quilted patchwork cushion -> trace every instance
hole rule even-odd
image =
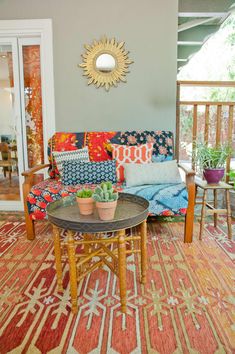
[[[87,184],[70,186],[64,186],[61,181],[53,179],[47,179],[33,186],[27,198],[27,202],[29,214],[32,220],[38,220],[46,218],[46,208],[49,203],[60,199],[67,196],[75,194],[79,189],[85,188],[89,188],[94,189],[96,185]],[[121,192],[122,188],[122,184],[115,184],[115,189]]]
[[[124,181],[124,164],[129,163],[137,163],[139,164],[150,163],[152,158],[153,147],[153,143],[149,143],[138,146],[130,146],[124,145],[112,144],[112,158],[116,160],[117,179],[120,183]]]
[[[136,187],[126,188],[122,183],[118,183],[114,186],[117,190],[142,196],[150,202],[149,215],[162,215],[166,216],[177,215],[185,215],[187,210],[188,198],[186,187],[184,183],[172,185],[164,184],[166,185],[148,185],[140,187]],[[30,218],[33,220],[45,219],[46,215],[46,208],[49,203],[64,197],[75,194],[80,189],[84,187],[95,189],[96,185],[89,185],[64,186],[61,181],[49,179],[39,183],[32,188],[28,196],[27,201]]]
[[[185,183],[179,183],[175,184],[160,184],[148,185],[132,187],[124,187],[123,192],[129,193],[141,196],[148,200],[150,204],[149,209],[150,215],[162,215],[166,216],[177,215],[185,215],[187,211],[188,201],[188,195]]]
[[[62,182],[64,185],[89,184],[99,184],[105,181],[109,181],[115,184],[117,179],[116,176],[116,160],[109,160],[101,162],[75,162],[65,161],[63,164],[63,175]]]
[[[56,132],[48,142],[48,158],[51,165],[49,172],[50,178],[59,178],[58,172],[52,152],[55,151],[71,151],[79,149],[88,145],[90,161],[102,161],[111,159],[112,155],[112,151],[111,144],[126,145],[134,146],[135,145],[140,145],[148,143],[153,143],[153,153],[152,160],[155,162],[161,162],[167,160],[171,160],[173,155],[173,134],[169,131],[156,131],[135,131],[113,132],[79,132],[75,133],[67,132]]]
[[[171,160],[173,156],[173,136],[172,132],[168,131],[162,131],[156,130],[158,131],[133,131],[117,132],[114,137],[110,138],[110,144],[129,145],[131,146],[136,145],[140,145],[148,143],[153,143],[153,153],[152,160],[155,162],[161,162],[167,160]]]

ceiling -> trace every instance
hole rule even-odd
[[[235,0],[179,0],[178,27],[178,49],[177,60],[178,70],[180,70],[188,61],[201,47],[206,40],[220,28],[220,26],[235,8]]]

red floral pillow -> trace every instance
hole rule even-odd
[[[130,146],[126,145],[112,144],[112,158],[116,160],[117,172],[117,178],[118,182],[123,182],[124,180],[124,169],[123,164],[126,163],[150,163],[152,159],[153,145],[153,143],[146,143],[148,144],[144,144],[137,146]]]

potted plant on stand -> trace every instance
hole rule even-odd
[[[231,153],[231,148],[227,144],[225,145],[222,144],[218,146],[214,147],[209,146],[204,143],[197,143],[196,146],[196,153],[195,157],[196,163],[201,171],[203,171],[204,178],[205,178],[208,184],[218,184],[224,175],[226,159]]]
[[[230,170],[228,174],[229,178],[230,176],[230,181],[232,182],[233,186],[233,190],[231,190],[229,191],[230,195],[230,200],[232,215],[234,218],[235,214],[235,170]]]
[[[96,206],[100,219],[105,221],[112,220],[114,217],[115,212],[117,204],[118,194],[118,192],[114,191],[113,187],[111,182],[103,182],[98,186],[97,186],[94,192],[93,197],[93,198],[96,202]]]
[[[92,197],[93,193],[94,192],[90,189],[85,189],[85,188],[83,189],[78,191],[76,195],[77,202],[79,207],[80,214],[83,215],[90,215],[93,213],[94,209],[94,201]]]

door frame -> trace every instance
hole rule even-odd
[[[14,116],[16,124],[15,129],[16,127],[16,135],[17,153],[23,157],[23,139],[21,119],[21,109],[20,98],[19,75],[19,71],[18,52],[17,39],[12,37],[7,37],[1,38],[0,36],[0,44],[6,45],[10,45],[12,49],[12,62],[14,85]],[[21,206],[21,202],[23,197],[22,188],[20,188],[20,201],[10,201],[0,200],[0,210],[18,210]],[[23,158],[18,160],[19,182],[19,186],[22,184],[23,180],[21,173],[24,169],[24,162]]]
[[[41,58],[41,71],[42,103],[43,125],[44,147],[44,160],[46,164],[48,162],[47,151],[47,147],[48,139],[55,133],[55,108],[54,85],[53,55],[53,42],[52,23],[52,19],[30,19],[28,20],[0,20],[0,39],[4,37],[27,37],[34,36],[32,37],[40,36],[41,40],[41,48],[40,52]],[[0,210],[23,210],[23,200],[21,195],[21,202],[6,201],[1,203]]]

